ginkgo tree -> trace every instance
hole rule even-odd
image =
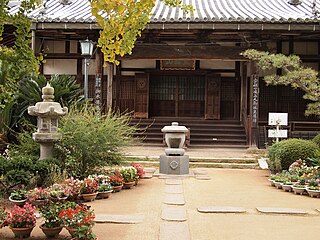
[[[136,40],[141,34],[142,31],[150,20],[152,10],[155,5],[156,0],[90,0],[92,8],[92,14],[96,17],[98,25],[102,28],[98,41],[98,45],[103,53],[105,61],[118,64],[116,57],[118,55],[123,56],[126,54],[131,54]],[[164,4],[181,8],[185,12],[193,10],[192,6],[183,4],[181,0],[162,0]]]

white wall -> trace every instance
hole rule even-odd
[[[309,55],[317,55],[318,51],[318,43],[316,42],[294,42],[294,54]],[[290,42],[286,41],[282,43],[282,50],[284,54],[289,54],[289,43]]]
[[[43,44],[43,48],[45,53],[65,53],[65,43],[64,41],[60,41],[46,40]]]
[[[70,53],[77,53],[78,48],[79,44],[79,43],[80,42],[76,41],[71,40],[70,43]]]
[[[44,69],[43,70],[45,75],[56,74],[61,74],[76,75],[77,73],[77,60],[73,59],[48,59],[44,65]]]
[[[121,63],[122,68],[156,68],[156,60],[122,60]]]

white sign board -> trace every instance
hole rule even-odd
[[[268,124],[269,125],[287,126],[288,124],[288,113],[269,113]]]
[[[268,137],[271,138],[287,138],[287,130],[281,130],[273,129],[269,129],[268,132]]]

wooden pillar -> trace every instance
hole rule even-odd
[[[36,54],[36,31],[34,30],[32,30],[31,35],[31,49],[32,49],[34,54]]]
[[[109,63],[107,63],[107,98],[106,107],[106,111],[108,111],[112,109],[112,102],[113,84],[114,66],[113,64]]]
[[[251,62],[250,71],[251,72],[250,77],[250,123],[251,131],[249,139],[250,139],[249,144],[249,148],[253,148],[254,149],[258,148],[258,140],[259,134],[258,130],[259,130],[258,126],[259,118],[259,78],[256,67],[254,62]]]
[[[95,64],[95,104],[98,109],[101,109],[101,102],[103,98],[102,93],[102,84],[103,66],[103,57],[101,52],[100,49],[97,49],[95,59],[96,59]]]

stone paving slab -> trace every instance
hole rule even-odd
[[[143,179],[149,179],[153,177],[153,174],[151,173],[147,173],[143,175],[142,178]]]
[[[98,223],[111,223],[130,224],[135,224],[143,222],[144,218],[144,216],[142,215],[122,215],[104,214],[96,214],[95,218],[95,222]]]
[[[172,221],[186,221],[187,219],[187,213],[185,209],[180,207],[175,207],[177,208],[164,208],[162,209],[162,213],[161,217],[163,220]]]
[[[205,169],[199,168],[197,168],[193,170],[193,173],[196,175],[208,175],[208,171]]]
[[[181,194],[183,193],[183,190],[182,185],[166,185],[165,188],[165,193]]]
[[[185,200],[183,194],[165,194],[163,201],[163,203],[170,205],[183,205],[185,204]]]
[[[211,177],[207,175],[197,175],[196,178],[198,180],[211,180]]]
[[[205,206],[203,207],[199,207],[197,210],[202,213],[244,213],[247,211],[244,208],[240,207],[222,206]]]
[[[182,185],[182,180],[180,179],[166,179],[165,184],[168,185]]]
[[[151,174],[155,173],[156,169],[154,168],[144,168],[145,173],[151,173]]]
[[[159,240],[190,240],[190,235],[188,225],[186,222],[181,223],[173,222],[165,222],[160,224],[160,233]]]
[[[278,208],[262,207],[258,207],[256,208],[259,212],[263,213],[267,213],[280,214],[307,214],[307,213],[304,209],[288,208]]]
[[[172,175],[168,174],[154,173],[153,177],[154,176],[157,177],[160,179],[180,179],[194,177],[195,175],[194,176],[193,172],[188,173],[190,174],[174,175],[176,174]]]

